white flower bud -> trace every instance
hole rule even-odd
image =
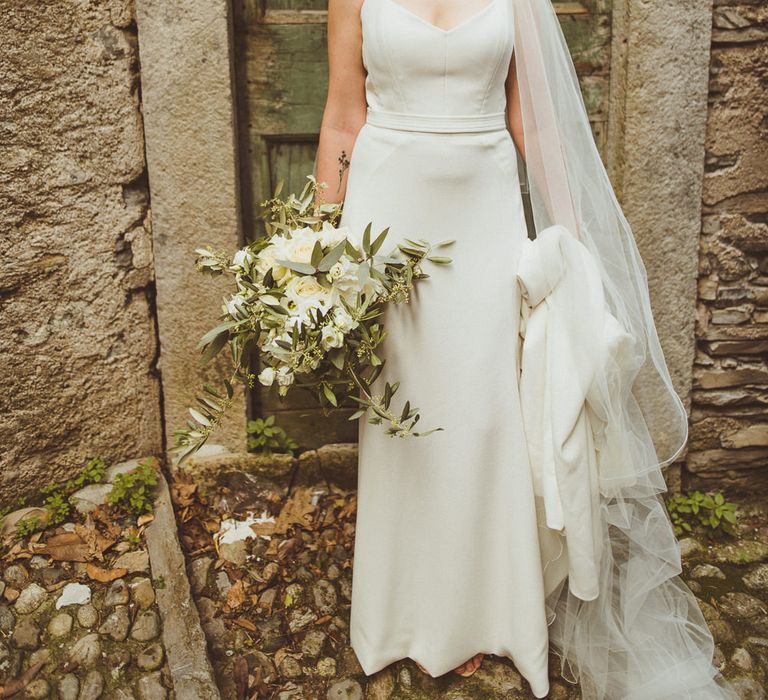
[[[262,370],[258,376],[259,381],[262,385],[266,386],[270,386],[273,384],[275,377],[275,369],[272,367],[267,367]]]

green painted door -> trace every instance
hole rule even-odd
[[[284,192],[298,192],[304,185],[306,175],[312,172],[327,87],[326,0],[233,0],[233,17],[243,225],[247,241],[264,234],[258,218],[259,203],[270,196],[279,180],[285,180]],[[599,147],[604,148],[607,113],[610,58],[610,0],[587,0],[583,3],[554,3],[573,55]],[[355,410],[351,403],[323,416],[310,395],[296,391],[281,401],[273,388],[267,390],[257,385],[251,392],[249,409],[252,416],[275,415],[278,423],[306,449],[333,442],[354,442],[357,435],[357,424],[346,419]]]

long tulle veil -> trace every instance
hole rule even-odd
[[[615,448],[604,456],[599,474],[601,551],[598,598],[586,601],[575,596],[563,580],[547,598],[551,647],[560,658],[563,678],[581,683],[584,699],[611,700],[714,699],[739,697],[713,665],[714,642],[694,595],[678,575],[682,572],[680,549],[661,495],[667,490],[661,468],[679,456],[689,436],[686,410],[675,390],[660,346],[651,310],[646,273],[630,227],[619,204],[595,144],[571,57],[551,0],[512,0],[515,31],[515,58],[523,118],[526,166],[536,233],[556,224],[566,227],[588,250],[599,269],[608,308],[630,338],[630,366],[610,367],[594,379],[593,393],[599,394],[600,418]]]

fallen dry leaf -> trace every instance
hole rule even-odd
[[[24,549],[23,545],[19,542],[16,542],[4,556],[3,558],[10,561],[16,558]]]
[[[235,609],[241,606],[246,601],[245,589],[243,580],[242,579],[235,582],[227,591],[226,602],[229,608]]]
[[[256,633],[259,631],[255,624],[246,618],[242,617],[238,617],[233,620],[234,623],[243,628],[251,632]]]
[[[261,687],[263,683],[263,674],[261,666],[256,666],[253,673],[249,677],[250,687],[254,688],[259,689],[259,693],[256,697],[261,697],[265,694],[261,692]]]
[[[90,553],[90,548],[76,532],[65,532],[60,534],[49,537],[44,546],[38,553],[50,555],[55,561],[69,561],[84,562],[91,558]]]
[[[285,502],[274,524],[274,532],[284,534],[290,526],[297,524],[306,527],[310,527],[312,523],[312,516],[315,510],[316,506],[311,503],[313,487],[297,487]]]
[[[356,497],[352,497],[344,504],[338,514],[340,518],[346,518],[352,516],[356,512],[357,508],[357,501]],[[338,498],[337,501],[338,504]]]
[[[274,520],[264,520],[266,521],[251,523],[250,527],[256,535],[271,535],[275,533],[276,521]]]
[[[116,539],[122,536],[123,529],[120,523],[115,521],[112,515],[101,508],[97,508],[88,514],[85,525],[89,529],[95,529],[95,522],[101,523],[101,531],[111,538]]]
[[[262,572],[262,578],[265,583],[269,583],[279,572],[279,566],[274,562],[269,562],[264,568]]]
[[[115,544],[115,540],[109,539],[103,536],[93,527],[89,527],[87,523],[85,525],[75,524],[75,533],[85,542],[89,549],[90,558],[96,558],[103,561],[103,553],[108,549]]]
[[[150,513],[139,516],[136,524],[140,527],[144,525],[153,521],[154,519],[154,514]]]
[[[171,497],[174,503],[182,507],[191,505],[194,501],[194,495],[197,489],[197,483],[188,483],[176,481],[171,486]]]
[[[273,661],[276,667],[280,667],[279,666],[283,659],[289,656],[299,660],[303,656],[299,653],[292,652],[287,648],[283,647],[275,652]]]
[[[112,582],[113,581],[124,576],[127,572],[127,568],[115,568],[107,570],[99,567],[89,562],[86,567],[86,572],[91,579],[104,583]]]
[[[210,533],[215,533],[219,531],[221,526],[219,520],[212,519],[208,519],[201,522],[205,530]]]

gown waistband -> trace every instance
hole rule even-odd
[[[450,133],[492,131],[506,128],[506,115],[504,111],[491,113],[459,115],[423,114],[388,111],[368,108],[366,122],[375,126],[410,131]]]

